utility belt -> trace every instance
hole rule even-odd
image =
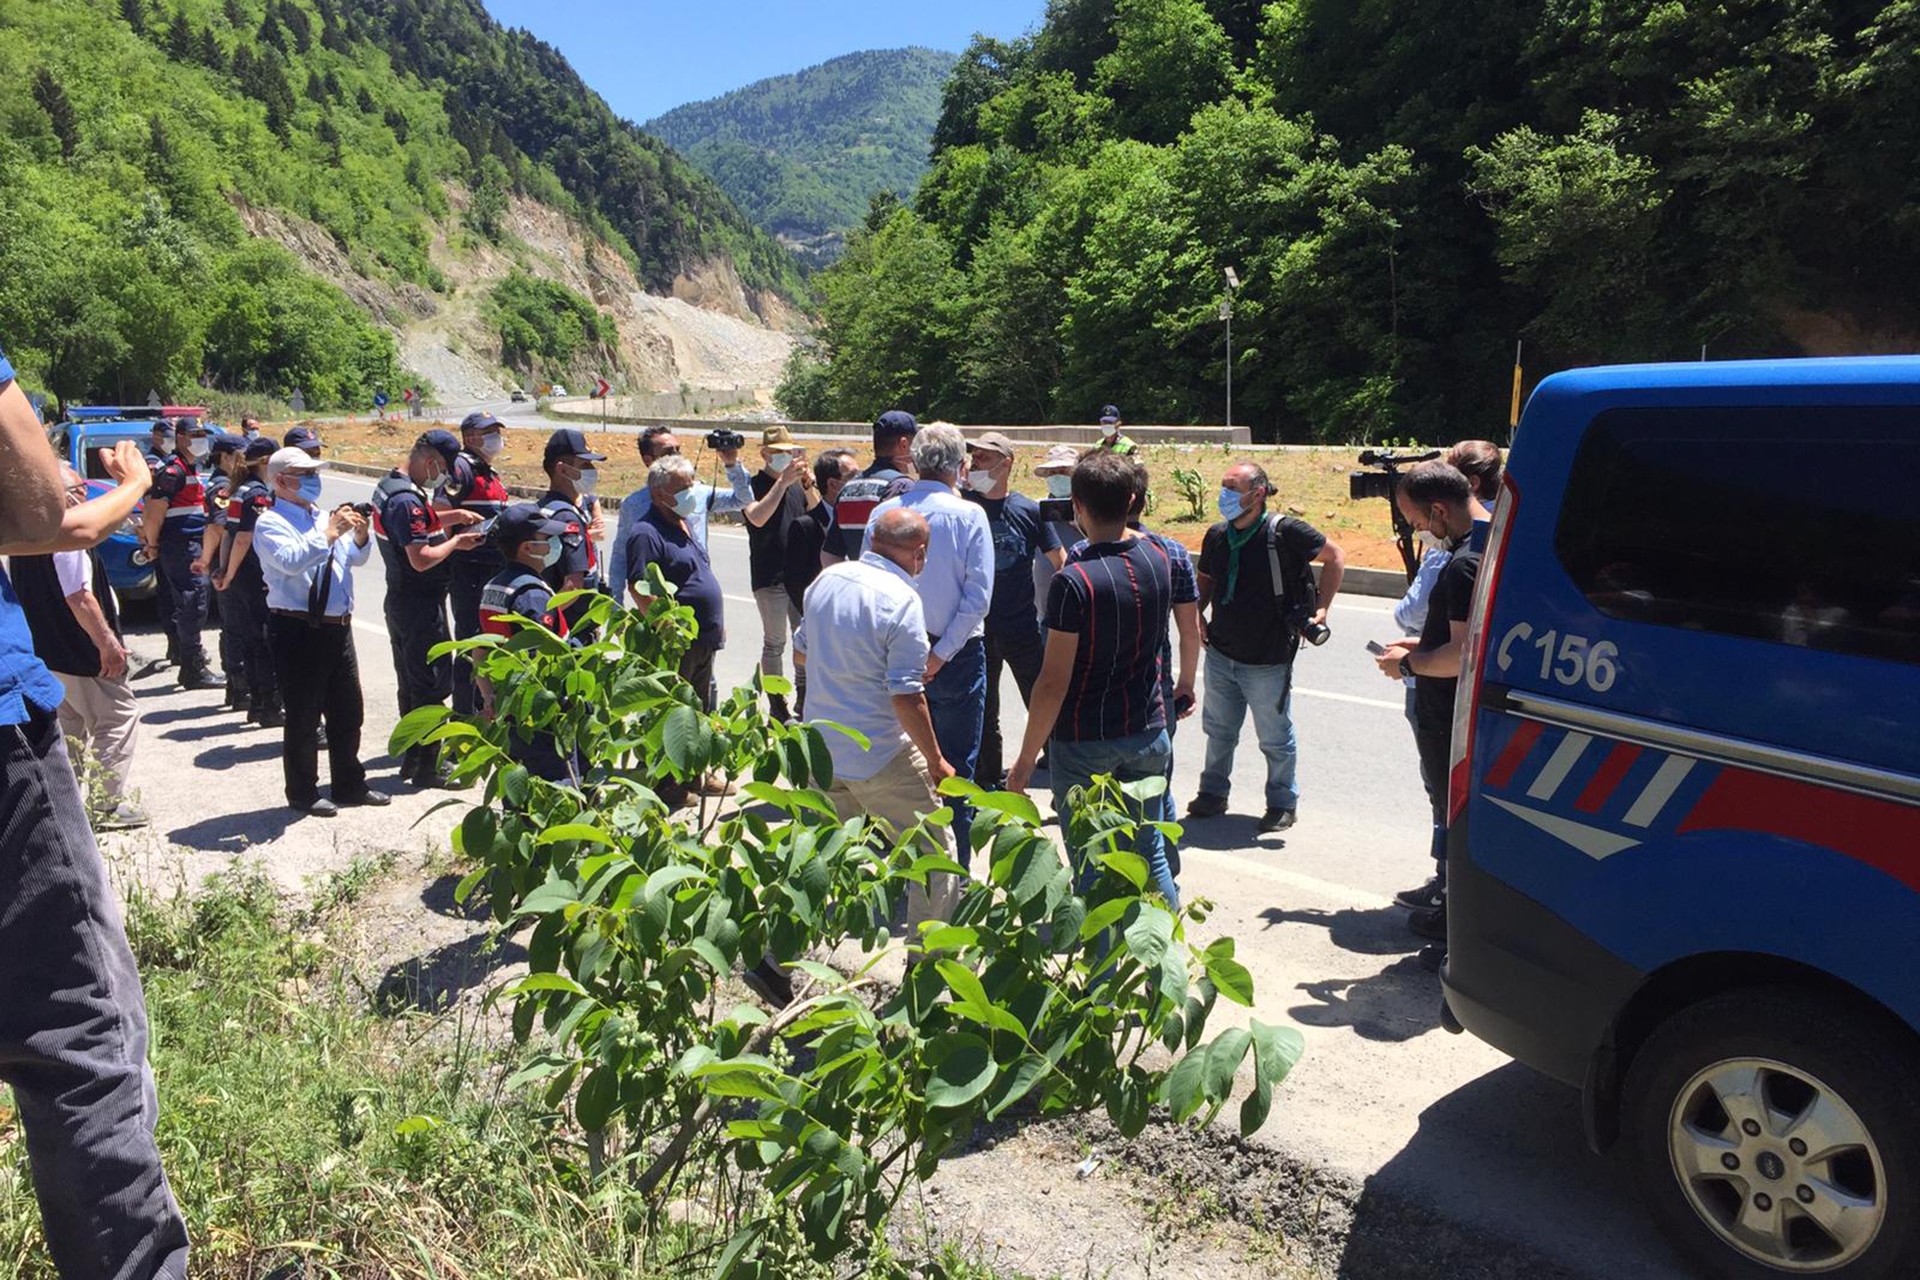
[[[273,608],[269,611],[274,615],[297,620],[312,626],[334,626],[347,627],[351,625],[351,612],[338,615],[315,615],[307,611]]]

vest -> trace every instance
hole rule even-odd
[[[506,620],[508,615],[517,614],[556,628],[557,634],[566,636],[566,620],[562,617],[549,617],[544,610],[537,616],[527,613],[521,606],[522,600],[530,590],[549,594],[551,589],[546,582],[524,566],[514,565],[489,581],[482,590],[478,613],[482,634],[510,637],[516,629]]]

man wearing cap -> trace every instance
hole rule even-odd
[[[684,519],[691,536],[704,548],[708,546],[708,524],[711,514],[743,512],[754,500],[749,473],[740,462],[738,449],[715,450],[728,484],[724,489],[696,480],[692,488],[691,511]],[[606,581],[611,592],[620,598],[630,577],[624,557],[636,523],[652,509],[652,497],[644,485],[619,503],[616,533],[609,547]],[[663,457],[682,456],[680,443],[669,427],[657,426],[644,429],[638,437],[638,448],[643,466],[649,469]]]
[[[912,483],[912,446],[919,429],[915,416],[897,408],[881,414],[872,427],[875,461],[844,485],[835,507],[835,525],[830,531],[821,557],[826,564],[857,558],[863,553],[866,526],[881,503],[904,494]]]
[[[433,647],[450,640],[447,612],[452,556],[478,546],[482,537],[466,529],[481,517],[466,510],[437,511],[428,494],[443,480],[459,453],[459,442],[449,431],[431,430],[416,438],[404,467],[394,469],[376,485],[374,496],[374,530],[386,568],[384,610],[398,689],[398,708],[402,716],[422,706],[444,704],[452,688],[451,660],[429,656]],[[408,749],[401,762],[401,780],[423,787],[443,785],[435,745],[420,744]]]
[[[1081,457],[1081,451],[1072,445],[1061,444],[1049,447],[1040,461],[1033,468],[1033,474],[1046,484],[1048,501],[1071,502],[1071,473]],[[1043,615],[1048,592],[1057,567],[1050,558],[1043,558],[1035,566],[1036,612]],[[1049,520],[1048,524],[1062,548],[1070,547],[1083,536],[1071,520]]]
[[[494,525],[491,539],[506,561],[503,568],[487,585],[482,595],[479,614],[482,633],[509,639],[516,629],[509,618],[515,615],[542,624],[564,638],[570,636],[568,619],[550,606],[555,591],[546,574],[563,555],[556,550],[568,533],[568,522],[552,516],[539,505],[523,502],[509,505]],[[534,775],[553,782],[572,781],[573,775],[549,733],[535,732],[526,740],[516,733],[512,743],[515,758]],[[478,682],[486,715],[495,715],[494,688],[482,677]]]
[[[205,478],[203,500],[207,524],[201,554],[191,566],[196,573],[208,575],[211,590],[218,595],[220,632],[219,650],[225,682],[224,706],[244,712],[250,710],[250,692],[245,678],[243,645],[244,607],[230,599],[221,585],[231,541],[228,536],[231,495],[238,478],[245,476],[244,438],[218,431],[212,434],[211,467]]]
[[[1057,568],[1066,557],[1052,524],[1043,519],[1037,501],[1009,489],[1016,455],[1012,441],[1001,432],[987,432],[969,444],[970,466],[962,495],[985,511],[992,540],[995,584],[987,615],[984,640],[986,678],[983,726],[975,776],[988,789],[997,789],[1003,781],[1003,751],[999,720],[1002,667],[1011,669],[1023,705],[1028,701],[1043,658],[1044,641],[1032,586],[1036,562],[1043,559]]]
[[[282,448],[270,458],[266,473],[276,501],[255,522],[254,543],[264,573],[270,617],[270,637],[286,711],[282,756],[288,806],[314,816],[334,816],[341,805],[387,805],[391,798],[368,787],[363,765],[358,756],[364,709],[352,636],[352,568],[365,563],[372,551],[368,521],[346,504],[323,516],[318,510],[323,463],[298,448]],[[318,731],[323,713],[328,723],[331,800],[318,795]]]
[[[249,698],[248,721],[261,727],[278,728],[285,722],[269,638],[269,619],[264,578],[252,542],[259,515],[273,506],[273,492],[265,480],[266,465],[279,447],[270,437],[262,436],[247,443],[227,509],[225,564],[215,585],[222,594],[223,619],[229,604],[235,608],[243,671]]]
[[[202,557],[202,545],[207,523],[204,504],[204,484],[199,468],[212,447],[206,427],[196,419],[182,417],[174,422],[175,451],[153,475],[153,485],[143,509],[141,543],[154,555],[159,574],[165,578],[173,607],[167,621],[183,689],[198,689],[216,687],[221,679],[211,671],[202,642],[202,631],[208,614],[211,588]]]
[[[1110,404],[1103,406],[1100,419],[1103,436],[1096,448],[1122,455],[1129,455],[1135,452],[1136,444],[1123,434],[1121,416],[1117,406]]]
[[[744,511],[749,544],[750,582],[764,633],[759,668],[763,676],[783,676],[784,656],[790,629],[799,624],[800,612],[788,596],[785,584],[787,542],[794,527],[820,499],[804,455],[785,425],[765,427],[761,451],[764,467],[750,478],[756,501]],[[782,721],[792,718],[784,695],[768,695],[773,716]],[[795,680],[798,696],[804,701],[805,669],[796,665]]]
[[[460,509],[472,512],[484,521],[498,516],[508,504],[510,495],[491,464],[503,448],[504,428],[499,419],[483,411],[468,414],[461,424],[461,447],[435,497],[435,505],[444,510]],[[479,633],[479,602],[486,585],[505,564],[497,548],[484,540],[479,546],[454,554],[449,588],[454,638],[467,639]],[[456,714],[472,715],[480,708],[469,662],[457,658],[453,665],[452,705]]]
[[[894,509],[914,509],[926,519],[930,538],[927,566],[916,581],[931,647],[925,693],[942,755],[960,777],[973,781],[981,736],[985,697],[984,627],[994,588],[994,553],[986,511],[959,496],[956,487],[966,463],[966,444],[957,427],[937,422],[916,433],[910,452],[919,478],[900,496],[881,503],[874,513],[876,519]],[[971,856],[969,807],[953,803],[955,844],[964,865]],[[861,551],[870,550],[871,524]]]
[[[310,427],[302,425],[288,429],[282,440],[282,447],[298,448],[308,453],[310,457],[317,460],[322,457],[322,442],[316,431]]]
[[[597,498],[598,463],[607,457],[590,449],[583,433],[575,428],[559,428],[552,433],[544,449],[543,464],[550,486],[537,505],[547,518],[562,525],[552,563],[543,568],[542,575],[554,592],[582,590],[601,591],[604,587],[597,539],[604,530]],[[569,627],[574,627],[591,603],[582,598],[564,608]]]

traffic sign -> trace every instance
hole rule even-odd
[[[296,388],[293,392],[289,402],[290,409],[296,414],[304,414],[307,408],[303,393],[300,389]]]
[[[595,398],[605,398],[610,392],[611,388],[609,382],[603,378],[597,378],[595,382],[595,388],[591,395]]]

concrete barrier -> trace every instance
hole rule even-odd
[[[654,416],[611,411],[619,405],[617,398],[604,418],[598,400],[570,399],[547,403],[545,416],[570,422],[643,427],[664,426],[677,432],[703,432],[729,424],[748,434],[765,426],[785,425],[796,437],[818,439],[871,439],[870,422],[813,422],[781,419],[731,420],[722,418]],[[1247,427],[1143,425],[1126,425],[1126,435],[1139,444],[1248,445],[1251,439]],[[969,435],[991,430],[1005,433],[1018,445],[1038,447],[1061,443],[1090,445],[1102,438],[1105,430],[1097,425],[1034,425],[956,424]]]

